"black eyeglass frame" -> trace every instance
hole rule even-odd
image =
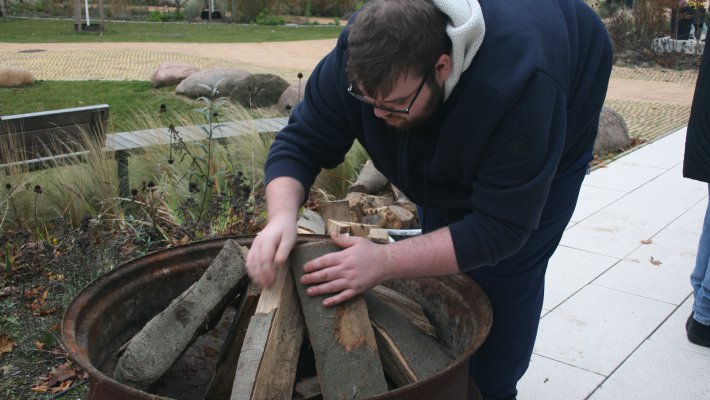
[[[413,106],[424,86],[429,79],[430,73],[429,73],[424,76],[422,81],[419,85],[412,99],[407,107],[403,109],[396,109],[385,106],[379,105],[376,103],[368,100],[363,96],[355,91],[355,81],[351,81],[347,88],[347,92],[352,96],[361,102],[368,105],[386,112],[392,113],[405,114],[409,114],[410,110]]]

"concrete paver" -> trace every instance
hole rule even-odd
[[[644,399],[682,400],[710,398],[710,349],[688,343],[685,334],[685,321],[690,312],[692,293],[688,278],[694,264],[695,254],[707,201],[707,185],[681,177],[685,132],[683,128],[591,173],[584,182],[578,208],[585,209],[566,230],[560,247],[551,259],[546,280],[547,298],[530,369],[519,385],[519,399],[567,399],[571,400]],[[615,195],[600,201],[594,201],[600,190]]]

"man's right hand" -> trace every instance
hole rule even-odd
[[[246,266],[247,272],[252,282],[261,288],[269,288],[275,279],[275,268],[284,267],[289,254],[297,239],[297,224],[290,218],[281,218],[270,220],[266,226],[255,238],[246,259]]]
[[[299,205],[303,198],[304,189],[294,178],[281,177],[273,180],[266,188],[267,203],[269,216],[267,225],[255,238],[245,260],[247,273],[254,284],[263,289],[270,287],[275,278],[275,268],[282,267],[286,264],[289,254],[297,239],[297,221]]]

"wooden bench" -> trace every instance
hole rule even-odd
[[[158,128],[139,131],[131,131],[114,133],[107,135],[105,151],[113,152],[117,161],[119,193],[120,197],[129,197],[128,159],[132,153],[141,152],[148,147],[171,144],[171,134],[167,128]],[[234,121],[221,123],[214,127],[212,139],[225,139],[238,136],[259,133],[274,133],[279,131],[289,122],[287,117]],[[204,141],[208,139],[208,127],[204,125],[192,125],[175,127],[184,142]]]
[[[109,105],[98,105],[0,117],[0,169],[16,166],[26,166],[32,170],[54,165],[63,158],[76,158],[81,157],[90,151],[86,147],[87,134],[103,152],[113,153],[117,163],[118,183],[118,194],[122,197],[130,197],[128,173],[128,158],[133,153],[144,151],[147,147],[171,144],[171,134],[167,128],[153,129],[106,134]],[[236,121],[220,123],[213,133],[213,139],[222,139],[249,134],[277,132],[287,124],[288,117]],[[176,127],[184,142],[207,140],[206,127],[200,125]],[[6,148],[12,151],[1,151]]]
[[[52,165],[61,159],[81,157],[89,152],[88,141],[94,142],[99,149],[105,147],[109,108],[107,104],[88,106],[14,115],[0,116],[0,168],[17,167],[27,166],[30,170],[45,168]]]

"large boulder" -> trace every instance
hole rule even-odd
[[[237,83],[230,94],[230,99],[237,102],[248,108],[261,107],[267,107],[277,104],[281,95],[289,85],[287,81],[277,75],[271,74],[253,74]]]
[[[229,95],[237,83],[250,76],[250,72],[235,68],[226,68],[214,67],[202,70],[191,75],[184,79],[176,88],[176,94],[180,94],[195,98],[204,96],[208,97],[212,96],[212,91],[206,87],[212,88],[217,86],[218,92],[216,97],[225,97]]]
[[[277,106],[280,112],[284,115],[289,115],[294,106],[303,99],[305,87],[305,83],[303,80],[298,83],[290,85],[289,87],[285,89],[279,98]]]
[[[624,149],[630,145],[631,141],[629,137],[629,130],[622,116],[615,111],[607,107],[603,107],[601,112],[598,131],[598,135],[594,145],[594,153],[604,155]]]
[[[0,68],[0,87],[20,87],[24,86],[33,85],[35,81],[33,74],[28,70],[24,68],[20,67],[6,67],[4,68]]]
[[[161,64],[151,77],[151,85],[155,88],[177,85],[187,77],[199,71],[200,68],[192,64],[176,61],[169,61]]]

